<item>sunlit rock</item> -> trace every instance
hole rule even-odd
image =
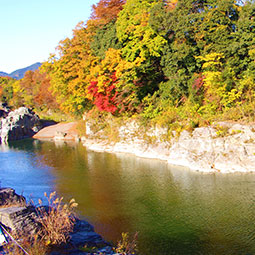
[[[26,138],[31,137],[41,129],[41,126],[39,117],[31,110],[25,107],[21,107],[13,111],[9,112],[8,111],[8,115],[0,119],[0,137],[1,143],[6,143],[9,141],[18,140]]]
[[[185,130],[178,134],[174,131],[172,132],[173,136],[169,139],[164,139],[168,134],[167,129],[157,127],[144,131],[139,132],[139,128],[138,124],[134,122],[124,124],[119,127],[119,140],[115,142],[110,142],[104,137],[100,141],[100,136],[103,131],[93,133],[91,128],[87,134],[88,139],[83,139],[83,142],[90,150],[112,152],[131,153],[140,157],[160,159],[165,160],[170,164],[178,165],[188,167],[194,171],[211,172],[222,172],[226,173],[233,172],[255,172],[255,127],[251,125],[236,124],[225,122],[221,122],[215,123],[211,126],[197,128],[189,132]],[[89,122],[86,126],[90,126]]]

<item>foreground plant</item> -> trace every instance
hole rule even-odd
[[[5,245],[3,250],[4,254],[13,255],[22,255],[26,254],[33,255],[44,255],[48,252],[48,248],[45,244],[45,241],[41,238],[41,234],[39,233],[36,234],[32,236],[28,232],[22,234],[22,237],[15,235],[14,237],[15,241],[13,240],[9,242],[9,243]]]
[[[52,192],[49,196],[45,192],[44,194],[48,201],[48,207],[42,206],[42,202],[43,201],[39,200],[40,207],[37,208],[38,213],[40,217],[39,216],[39,221],[43,227],[42,232],[43,230],[43,238],[45,241],[46,245],[58,245],[62,243],[66,243],[70,237],[69,234],[73,229],[75,220],[74,213],[74,209],[78,204],[72,198],[68,204],[62,204],[63,197],[59,198],[56,196],[56,192]]]
[[[122,240],[119,241],[116,248],[115,247],[115,252],[121,254],[126,255],[137,254],[137,246],[138,232],[136,232],[132,240],[129,239],[129,233],[122,233]]]
[[[73,229],[75,220],[74,208],[78,205],[73,198],[68,204],[63,204],[63,197],[59,198],[56,196],[56,192],[52,192],[49,196],[45,192],[44,195],[47,198],[48,204],[47,206],[43,206],[41,200],[39,200],[40,207],[36,208],[38,216],[37,221],[41,224],[42,228],[35,234],[31,235],[31,233],[27,232],[17,233],[13,236],[9,235],[11,240],[4,248],[5,254],[16,255],[22,255],[26,254],[33,255],[42,255],[47,254],[48,250],[50,249],[50,245],[58,245],[62,243],[66,243],[70,237],[70,233]]]

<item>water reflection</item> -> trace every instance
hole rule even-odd
[[[44,192],[50,193],[54,184],[55,179],[51,174],[51,170],[50,166],[43,164],[38,158],[38,154],[34,152],[34,148],[33,143],[29,140],[25,140],[22,142],[11,143],[9,146],[5,145],[0,145],[0,174],[1,186],[6,187],[11,187],[15,189],[17,193],[22,194],[26,197],[28,201],[31,199],[37,204],[39,198],[44,200],[43,195]]]
[[[29,140],[25,142],[12,144],[9,149],[2,150],[0,162],[19,164],[16,172],[28,171],[25,179],[20,178],[8,179],[10,174],[14,174],[10,167],[1,167],[1,179],[16,182],[27,189],[34,188],[56,189],[58,193],[68,200],[74,197],[79,204],[79,215],[88,218],[98,231],[109,241],[119,239],[122,232],[139,232],[139,248],[142,254],[255,254],[254,232],[255,228],[254,210],[255,174],[204,174],[192,172],[182,168],[172,167],[161,161],[138,158],[125,154],[96,153],[88,150],[80,144],[54,143]]]

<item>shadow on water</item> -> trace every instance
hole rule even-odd
[[[44,191],[57,190],[58,194],[65,197],[66,201],[74,197],[79,204],[78,211],[79,215],[86,218],[94,225],[97,232],[101,234],[109,241],[119,240],[122,232],[129,232],[131,237],[137,230],[139,234],[138,241],[140,254],[181,254],[231,255],[240,254],[255,254],[255,199],[255,174],[206,174],[196,173],[180,167],[172,167],[161,161],[138,158],[127,154],[121,154],[99,153],[88,150],[80,144],[61,142],[57,143],[34,140],[25,140],[9,144],[9,148],[2,151],[0,162],[0,178],[10,186],[22,188],[27,191],[26,195],[33,191],[38,198]]]
[[[13,150],[25,151],[32,152],[35,150],[34,144],[38,141],[31,139],[25,139],[21,140],[8,142],[10,143],[7,145],[1,145],[3,146],[7,146],[5,147]]]

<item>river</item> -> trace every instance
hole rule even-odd
[[[0,147],[0,178],[2,188],[7,186],[15,188],[17,193],[22,193],[28,200],[32,199],[36,204],[39,198],[43,198],[43,193],[55,191],[67,201],[74,197],[78,204],[78,214],[94,225],[96,231],[108,241],[116,242],[120,237],[122,232],[129,232],[131,236],[138,231],[138,246],[141,255],[190,254],[216,255],[255,254],[255,174],[250,173],[242,174],[204,174],[190,171],[181,167],[173,167],[162,161],[140,158],[125,154],[114,154],[89,151],[80,144],[71,144],[32,140],[28,139]]]

